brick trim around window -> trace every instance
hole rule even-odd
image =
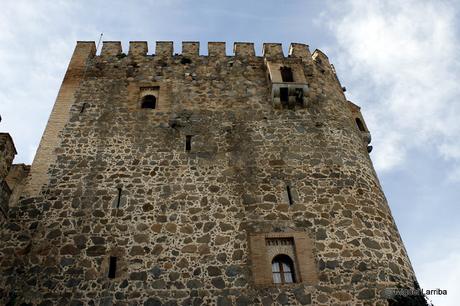
[[[316,285],[318,281],[318,275],[313,253],[313,245],[311,240],[305,232],[275,232],[270,233],[249,233],[249,247],[253,280],[255,285],[264,286],[274,286],[272,274],[271,259],[266,244],[266,239],[286,238],[290,238],[294,240],[295,259],[293,257],[295,272],[297,279],[297,283],[301,283],[309,285]]]

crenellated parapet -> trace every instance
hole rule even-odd
[[[277,59],[282,58],[284,57],[282,48],[282,44],[278,43],[264,43],[263,46],[263,56],[268,59]]]
[[[143,41],[131,41],[129,44],[129,52],[128,54],[134,57],[147,55],[148,50],[148,46],[147,42]]]
[[[155,47],[153,52],[149,53],[149,44],[145,41],[130,41],[127,54],[134,57],[152,55],[162,57],[182,56],[187,57],[207,57],[199,53],[207,53],[209,57],[214,58],[225,57],[252,58],[258,57],[255,52],[254,43],[250,42],[235,42],[233,45],[233,54],[227,54],[226,49],[226,42],[207,42],[207,52],[200,51],[200,42],[196,41],[185,41],[181,43],[182,53],[174,53],[174,43],[171,41],[159,41],[155,42]],[[300,43],[291,43],[289,47],[289,52],[285,56],[281,43],[264,43],[262,50],[262,57],[272,60],[287,58],[296,58],[308,62],[312,62],[319,53],[324,54],[320,51],[316,50],[313,56],[310,52],[308,45]],[[120,55],[124,52],[120,41],[103,41],[100,56],[108,57]],[[327,61],[327,56],[323,56]]]
[[[199,49],[200,43],[195,41],[184,41],[186,42],[182,42],[182,55],[186,57],[198,57],[199,55]]]
[[[173,54],[173,42],[171,41],[157,41],[156,44],[156,55],[160,57],[171,57]]]
[[[101,52],[102,57],[103,56],[108,56],[108,57],[112,56],[116,56],[122,53],[122,49],[121,42],[117,41],[105,41],[103,44]]]
[[[249,57],[255,57],[255,53],[254,44],[249,42],[235,42],[233,46],[233,51],[236,57],[242,57],[240,58]]]

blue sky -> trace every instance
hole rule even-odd
[[[325,52],[335,66],[348,98],[360,106],[373,137],[372,158],[419,280],[423,288],[448,290],[448,297],[431,296],[436,305],[457,305],[460,295],[457,289],[460,283],[460,227],[458,220],[460,189],[460,88],[458,84],[460,75],[460,28],[459,21],[460,3],[453,1],[391,1],[354,0],[332,1],[207,1],[75,1],[3,0],[0,15],[0,112],[2,119],[0,130],[12,133],[19,153],[15,161],[31,163],[77,39],[98,41],[100,33],[104,33],[103,40],[121,40],[126,51],[129,40],[147,40],[152,50],[155,40],[174,40],[176,52],[180,52],[180,41],[196,40],[201,42],[201,53],[206,54],[207,41],[226,41],[229,55],[234,41],[253,41],[256,46],[256,53],[261,54],[262,42],[282,42],[286,53],[290,42],[308,43],[312,51],[317,48]]]

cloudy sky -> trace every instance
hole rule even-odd
[[[97,41],[102,31],[104,40],[121,40],[126,51],[129,40],[147,40],[153,46],[155,40],[174,40],[176,52],[180,52],[180,41],[197,40],[202,44],[201,53],[205,54],[207,41],[226,41],[229,55],[234,41],[253,41],[260,55],[263,42],[282,42],[286,53],[289,42],[301,42],[309,44],[312,51],[317,48],[325,52],[335,66],[348,98],[360,106],[373,137],[374,150],[371,155],[422,288],[448,290],[448,297],[430,296],[436,305],[457,305],[460,298],[460,238],[459,212],[460,184],[460,70],[460,1],[366,0],[312,1],[246,1],[185,0],[145,1],[127,1],[1,0],[0,23],[0,111],[2,119],[0,131],[12,133],[18,151],[16,162],[31,163],[77,39]]]

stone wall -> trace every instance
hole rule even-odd
[[[28,176],[30,172],[30,165],[22,164],[13,164],[10,169],[9,173],[5,179],[5,181],[8,185],[11,191],[11,195],[9,201],[10,205],[16,205],[23,194],[24,187]]]
[[[0,224],[4,224],[7,220],[7,216],[9,208],[8,204],[10,199],[11,193],[11,191],[7,183],[3,180],[4,181],[0,181]]]
[[[0,133],[0,180],[2,180],[6,178],[11,167],[14,157],[17,153],[12,139],[10,135],[7,133]]]
[[[65,81],[58,98],[32,169],[31,188],[9,212],[9,221],[1,230],[0,267],[0,294],[2,302],[13,301],[44,305],[112,305],[233,305],[319,305],[387,305],[380,295],[382,288],[398,285],[412,287],[414,274],[375,173],[360,131],[339,83],[325,55],[317,50],[312,56],[305,45],[293,44],[290,57],[284,57],[278,44],[266,44],[264,54],[266,58],[302,63],[309,90],[306,94],[308,106],[291,109],[273,109],[264,57],[255,56],[252,43],[235,44],[236,56],[226,56],[221,43],[210,44],[209,56],[198,56],[199,43],[184,43],[182,55],[172,55],[172,43],[157,42],[157,55],[147,55],[147,44],[133,41],[128,56],[123,54],[119,42],[104,43],[101,56],[94,56],[91,45],[79,43],[74,54],[82,54],[83,47],[89,62],[66,100],[61,99]],[[256,286],[253,277],[253,259],[247,242],[251,234],[303,232],[311,245],[306,247],[313,255],[315,280],[310,283]],[[141,87],[159,87],[158,109],[140,109]],[[110,255],[117,258],[117,270],[113,279],[108,277]],[[288,203],[285,186],[290,185],[294,198],[293,203]],[[186,136],[192,136],[190,151],[185,150]],[[83,61],[73,70],[82,72]]]
[[[11,136],[7,133],[0,133],[0,224],[6,222],[12,188],[7,183],[6,178],[10,171],[14,157],[17,153]]]

